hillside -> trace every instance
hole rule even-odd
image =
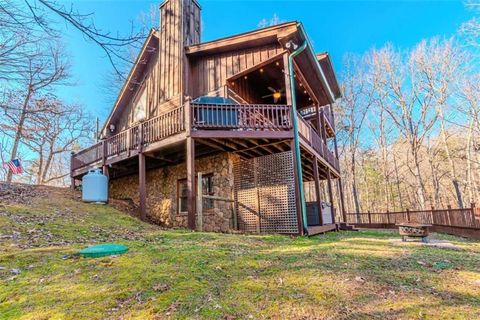
[[[392,232],[369,231],[336,233],[310,238],[293,238],[285,236],[251,236],[188,232],[183,230],[166,230],[142,222],[109,206],[84,204],[67,189],[19,186],[14,190],[0,189],[0,319],[150,319],[183,318],[232,319],[286,318],[301,319],[425,319],[453,318],[458,319],[480,319],[480,242],[438,235],[435,237],[449,240],[460,250],[448,250],[398,242],[398,235]],[[90,244],[115,241],[129,246],[129,252],[123,256],[95,259],[78,258],[74,253]]]

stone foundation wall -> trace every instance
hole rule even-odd
[[[150,219],[163,226],[170,227],[187,227],[187,213],[179,213],[177,208],[178,204],[177,194],[178,180],[187,178],[186,169],[186,164],[179,165],[151,170],[147,171],[146,179],[147,201],[147,214]],[[233,199],[234,181],[233,164],[238,156],[228,153],[224,153],[217,156],[196,160],[195,164],[197,172],[202,172],[204,175],[209,174],[213,174],[213,190],[215,196],[223,197]],[[226,232],[233,228],[233,217],[232,204],[220,201],[214,201],[214,209],[203,210],[203,227],[205,231]],[[117,199],[132,199],[135,204],[139,205],[138,180],[138,173],[127,177],[111,180],[109,187],[110,197]]]

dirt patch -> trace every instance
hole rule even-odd
[[[448,241],[435,239],[429,239],[429,243],[425,243],[420,241],[409,241],[405,242],[400,239],[390,239],[390,242],[395,245],[412,246],[424,246],[440,248],[440,249],[453,250],[460,251],[464,249],[460,247],[455,245]]]
[[[60,195],[65,196],[66,192],[70,192],[69,188],[65,188],[46,186],[40,186],[23,184],[11,183],[12,184],[4,183],[0,183],[0,204],[24,204],[28,205],[33,203],[34,200],[41,198],[47,197],[51,197],[55,195]]]

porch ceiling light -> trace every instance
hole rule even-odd
[[[109,127],[110,132],[113,133],[114,132],[116,128],[114,124],[110,124]]]

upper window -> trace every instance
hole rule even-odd
[[[139,122],[143,120],[145,120],[146,116],[147,104],[147,91],[148,90],[144,89],[143,90],[139,96],[137,96],[137,98],[134,104],[133,117],[133,123]]]

